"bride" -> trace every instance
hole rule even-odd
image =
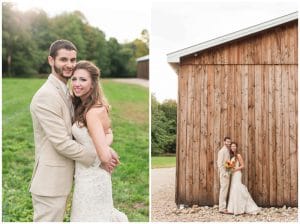
[[[115,166],[119,164],[118,154],[110,147],[113,140],[113,136],[111,128],[111,123],[108,115],[109,105],[105,98],[99,82],[100,71],[93,63],[86,61],[80,61],[75,66],[71,80],[72,91],[73,93],[72,101],[74,108],[74,123],[72,127],[72,133],[76,141],[86,146],[87,149],[96,150],[98,157],[92,166],[87,167],[77,162],[75,164],[75,183],[72,204],[71,221],[82,221],[127,222],[128,220],[126,215],[113,207],[111,174]]]
[[[232,157],[231,161],[234,161],[235,165],[231,178],[231,183],[229,197],[228,205],[227,209],[228,213],[231,213],[235,215],[246,213],[251,214],[257,214],[260,210],[260,209],[253,200],[245,185],[243,185],[241,180],[242,178],[242,173],[241,171],[244,167],[244,163],[243,159],[241,155],[237,153],[237,147],[238,147],[237,143],[233,142],[232,141],[230,148]]]

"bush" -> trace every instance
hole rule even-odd
[[[169,153],[176,153],[176,137],[177,115],[177,105],[176,101],[172,100],[167,100],[160,104],[156,99],[154,95],[151,95],[151,117],[152,115],[151,124],[151,151],[152,155],[159,155]]]

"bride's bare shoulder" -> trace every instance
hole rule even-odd
[[[242,160],[243,159],[241,155],[242,154],[237,154],[237,158],[240,160]]]
[[[99,119],[108,117],[108,113],[106,107],[104,106],[99,106],[95,107],[97,106],[93,107],[87,112],[86,117],[88,119],[101,118]]]

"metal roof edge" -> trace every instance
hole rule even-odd
[[[181,57],[195,53],[218,45],[235,40],[264,30],[283,24],[297,19],[298,17],[298,11],[285,15],[256,25],[237,31],[217,38],[198,44],[167,54],[167,59],[168,63],[179,63]]]
[[[145,56],[140,57],[136,59],[137,63],[139,61],[141,61],[149,60],[149,55],[145,55]]]

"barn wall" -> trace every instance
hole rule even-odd
[[[229,136],[239,144],[239,149],[245,161],[245,168],[243,172],[243,182],[247,187],[253,198],[260,206],[297,206],[297,191],[298,187],[297,168],[297,123],[298,93],[297,32],[297,23],[293,22],[236,42],[189,57],[184,58],[181,62],[178,79],[179,83],[177,149],[177,165],[176,200],[177,204],[194,204],[209,205],[218,204],[219,184],[216,161],[218,151],[223,144],[223,136]]]
[[[149,79],[149,60],[145,60],[143,61],[139,61],[137,64],[137,78],[148,79]]]
[[[298,22],[294,21],[283,25],[279,26],[245,38],[242,38],[233,42],[222,45],[218,47],[208,49],[200,53],[187,56],[181,59],[181,65],[190,64],[298,64],[298,28],[297,30]]]

